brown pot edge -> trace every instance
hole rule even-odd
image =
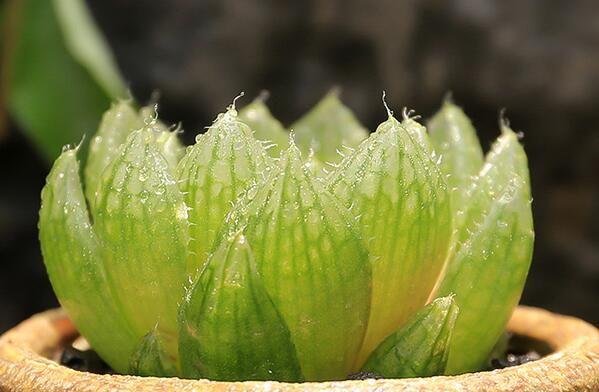
[[[0,390],[61,391],[68,389],[98,392],[113,390],[158,391],[168,390],[195,391],[211,391],[246,390],[259,391],[280,390],[284,391],[373,390],[381,391],[404,389],[424,391],[435,390],[458,391],[478,391],[483,390],[506,391],[599,391],[599,329],[577,318],[557,314],[541,309],[523,306],[518,306],[507,327],[510,331],[547,342],[556,352],[539,360],[521,366],[486,372],[473,373],[456,376],[442,376],[426,378],[328,382],[316,383],[242,382],[216,382],[205,380],[184,380],[176,378],[159,378],[116,375],[99,375],[72,370],[44,357],[59,345],[77,336],[77,332],[61,309],[54,309],[33,316],[0,336]]]

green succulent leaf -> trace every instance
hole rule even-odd
[[[160,133],[150,124],[129,135],[112,164],[106,169],[98,190],[96,211],[94,213],[95,227],[103,245],[103,257],[107,280],[119,310],[118,314],[132,325],[137,337],[136,342],[158,322],[160,334],[167,338],[167,342],[175,342],[177,331],[177,306],[184,293],[184,284],[187,280],[186,266],[187,246],[189,241],[188,224],[188,208],[156,140]],[[168,354],[176,357],[176,343],[166,347]]]
[[[268,173],[273,163],[260,142],[254,139],[251,129],[245,124],[238,120],[236,111],[231,107],[226,113],[220,114],[214,123],[206,133],[197,137],[195,145],[189,148],[185,156],[180,162],[176,170],[180,190],[185,196],[185,201],[190,208],[189,215],[191,241],[189,247],[188,272],[193,273],[204,264],[213,247],[213,243],[222,224],[233,203],[243,191],[256,182],[263,180],[263,176]]]
[[[163,338],[157,326],[146,334],[142,338],[137,346],[134,350],[129,363],[129,373],[141,376],[170,377],[177,375],[177,363],[176,358],[169,357],[164,348]]]
[[[483,153],[474,128],[470,121],[461,108],[453,104],[450,100],[446,100],[439,111],[435,115],[428,124],[431,140],[437,154],[441,155],[440,168],[447,177],[448,186],[451,190],[452,205],[456,214],[456,219],[463,215],[463,211],[468,205],[469,190],[484,162]]]
[[[88,154],[87,163],[85,167],[85,190],[86,196],[92,210],[95,208],[96,193],[103,172],[115,158],[119,151],[119,147],[125,142],[127,137],[133,130],[141,128],[143,124],[136,110],[126,101],[119,101],[111,106],[111,108],[103,114],[101,122],[95,135],[91,140]]]
[[[139,112],[134,109],[130,102],[122,100],[113,105],[104,115],[96,133],[91,141],[85,172],[86,196],[93,212],[95,208],[96,200],[98,190],[104,170],[113,162],[119,153],[121,147],[132,132],[145,126],[154,129],[151,133],[161,153],[168,163],[169,170],[173,173],[185,150],[177,135],[177,131],[170,132],[166,126],[157,119],[157,107],[143,107]]]
[[[183,377],[206,378],[213,380],[263,380],[302,381],[302,374],[289,331],[265,289],[257,270],[251,249],[245,237],[240,233],[221,242],[218,248],[211,256],[205,268],[197,278],[188,292],[180,310],[180,342],[179,347]]]
[[[249,190],[232,211],[228,219],[230,234],[243,230],[253,248],[257,267],[266,289],[290,330],[304,377],[309,380],[340,379],[349,374],[363,338],[369,311],[371,275],[367,254],[348,212],[303,163],[298,149],[293,142],[281,156],[280,167],[266,182]]]
[[[368,132],[359,122],[351,111],[340,101],[338,90],[332,90],[311,110],[292,125],[291,129],[295,132],[298,145],[306,156],[312,150],[316,159],[323,163],[335,163],[341,160],[342,156],[338,151],[343,151],[346,147],[353,148],[357,147],[362,141],[368,137]]]
[[[425,377],[443,374],[448,359],[449,347],[455,322],[459,309],[452,296],[436,299],[410,319],[405,325],[385,339],[371,354],[363,367],[362,371],[375,373],[389,378]]]
[[[289,135],[281,123],[274,117],[265,103],[263,97],[259,97],[239,111],[239,120],[247,124],[254,132],[255,138],[262,141],[268,141],[271,145],[268,149],[269,155],[274,158],[278,158],[282,150],[287,146]]]
[[[110,291],[106,281],[104,266],[102,261],[99,241],[90,221],[80,180],[79,167],[75,148],[63,152],[54,164],[43,189],[39,225],[39,234],[42,252],[47,271],[57,297],[79,330],[103,359],[110,363],[116,371],[125,372],[127,368],[126,360],[133,349],[134,334],[114,305]]]
[[[469,203],[463,223],[457,230],[446,273],[439,286],[438,295],[456,294],[455,300],[462,310],[457,320],[450,352],[447,374],[455,374],[478,370],[484,363],[502,333],[509,318],[520,297],[530,265],[534,238],[529,180],[526,155],[515,133],[504,124],[502,128],[502,133],[490,151],[474,185],[470,188]]]
[[[373,292],[368,330],[357,366],[364,362],[368,355],[379,343],[425,304],[445,262],[451,234],[451,214],[449,196],[445,181],[424,142],[417,134],[419,130],[413,120],[407,120],[405,125],[401,124],[390,114],[388,119],[350,156],[346,158],[328,180],[330,190],[359,217],[363,235],[367,239],[373,271]]]

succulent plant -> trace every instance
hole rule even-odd
[[[116,372],[147,375],[236,380],[318,381],[343,379],[352,372],[366,371],[392,378],[462,373],[482,369],[522,292],[532,253],[533,233],[527,160],[517,136],[503,120],[501,134],[485,159],[474,129],[462,110],[447,100],[425,128],[405,111],[400,122],[389,110],[387,119],[370,135],[334,92],[329,94],[287,132],[269,111],[263,99],[257,99],[238,113],[233,104],[189,147],[183,148],[176,133],[160,122],[152,108],[135,109],[130,102],[116,102],[106,113],[91,143],[82,181],[77,148],[66,148],[54,164],[42,193],[39,228],[44,261],[57,297],[81,333]]]

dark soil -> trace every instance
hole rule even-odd
[[[62,353],[60,360],[60,364],[75,370],[89,372],[99,374],[109,374],[114,373],[110,366],[101,359],[94,350],[87,350],[81,351],[71,346],[67,346]]]

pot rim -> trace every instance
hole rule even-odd
[[[442,391],[599,391],[599,329],[577,318],[557,314],[538,308],[519,306],[513,314],[508,325],[508,330],[516,334],[543,341],[553,349],[553,353],[538,360],[510,368],[451,376],[440,376],[423,378],[333,381],[327,382],[285,383],[270,381],[223,382],[204,380],[195,380],[117,375],[101,375],[78,371],[60,365],[51,358],[59,352],[59,348],[75,339],[79,334],[62,309],[53,309],[35,315],[21,323],[0,337],[0,390],[61,391],[67,389],[98,392],[119,390],[152,391],[174,390],[219,392],[224,391],[332,391],[389,391],[393,390]]]

